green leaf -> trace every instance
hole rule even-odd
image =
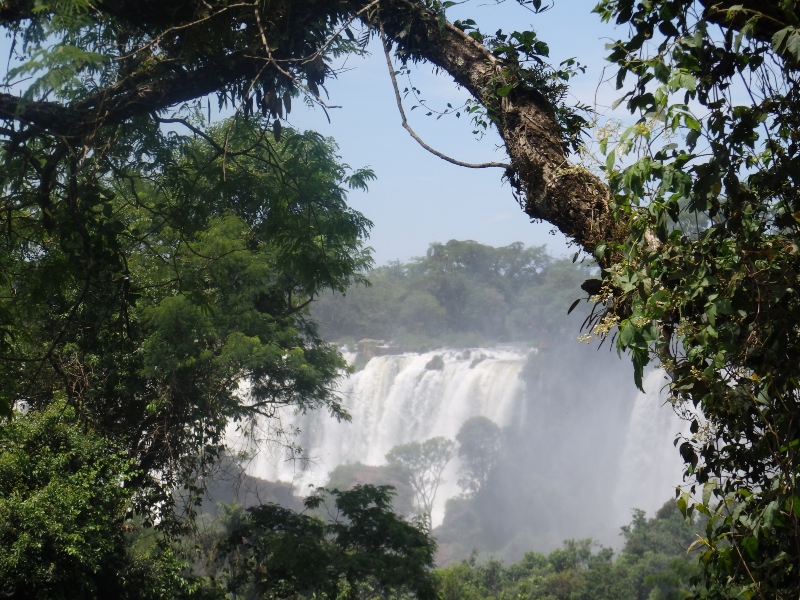
[[[800,518],[800,499],[797,495],[793,495],[793,496],[785,501],[785,509],[793,514],[796,518]]]
[[[696,90],[697,78],[686,70],[681,69],[673,72],[669,80],[668,85],[672,91],[676,91],[680,89],[685,89],[692,92]]]
[[[683,117],[686,126],[693,131],[700,132],[702,128],[700,123],[695,117],[688,113],[685,113]]]
[[[598,260],[603,258],[607,249],[607,244],[603,243],[599,243],[595,248],[593,253],[594,255]]]
[[[615,150],[613,150],[606,156],[606,162],[605,166],[606,168],[606,172],[610,174],[613,170],[615,162]]]
[[[741,541],[741,544],[751,559],[756,559],[758,554],[759,542],[757,536],[748,536]]]
[[[687,514],[689,503],[690,496],[687,492],[682,492],[676,501],[678,509],[684,517],[688,516]]]
[[[708,482],[703,485],[702,500],[702,504],[708,506],[711,496],[713,492],[716,488],[716,484],[712,482]]]
[[[630,321],[626,321],[620,330],[619,338],[619,342],[623,348],[630,346],[637,332],[636,328]]]
[[[772,46],[774,51],[794,60],[795,62],[800,61],[800,32],[795,26],[789,26],[780,30],[773,35],[772,42]]]

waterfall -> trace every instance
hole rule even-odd
[[[385,455],[393,446],[440,436],[454,439],[464,421],[478,414],[487,417],[503,428],[522,417],[521,394],[523,387],[519,374],[526,360],[526,354],[514,349],[466,349],[373,357],[364,368],[343,381],[338,392],[352,418],[351,422],[338,422],[322,410],[302,415],[284,415],[287,424],[300,430],[297,441],[310,461],[303,469],[294,461],[287,461],[283,452],[260,456],[251,467],[252,474],[268,479],[292,482],[299,493],[310,485],[323,485],[332,469],[341,464],[357,462],[374,465],[383,464]],[[444,474],[445,482],[438,492],[433,513],[434,525],[441,523],[446,500],[460,492],[457,484],[457,461],[453,460]],[[429,368],[437,356],[442,359],[441,368]],[[345,354],[353,361],[355,356]]]
[[[529,498],[537,497],[539,517],[537,528],[552,527],[548,534],[541,533],[541,544],[556,545],[566,537],[593,537],[609,545],[619,546],[619,527],[629,521],[632,507],[654,514],[681,481],[681,462],[672,440],[687,425],[676,417],[660,391],[665,381],[663,371],[652,371],[645,379],[645,393],[636,393],[624,361],[594,358],[594,367],[588,365],[569,378],[557,353],[543,358],[541,380],[549,383],[527,391],[520,375],[529,354],[513,348],[492,348],[396,354],[371,358],[363,368],[342,381],[338,392],[353,421],[339,423],[326,412],[282,413],[284,427],[299,429],[296,440],[309,462],[288,460],[286,451],[261,452],[251,464],[248,472],[260,478],[292,483],[296,493],[306,494],[309,485],[324,486],[332,469],[341,464],[358,462],[370,465],[385,464],[384,455],[394,446],[442,435],[453,440],[465,420],[481,414],[517,435],[515,464],[506,467],[506,480],[517,480],[523,489],[517,510],[524,511]],[[444,473],[445,482],[439,490],[432,515],[434,527],[442,523],[446,501],[458,494],[458,460],[453,460]],[[356,355],[344,354],[351,363]],[[586,499],[587,490],[597,498]]]
[[[662,389],[666,383],[665,372],[659,369],[648,374],[643,381],[644,392],[639,392],[635,398],[627,425],[620,465],[620,476],[617,486],[615,501],[619,510],[628,516],[631,507],[640,508],[652,515],[674,491],[682,481],[683,463],[674,444],[675,436],[688,434],[688,424],[676,416]]]

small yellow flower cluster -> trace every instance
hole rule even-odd
[[[690,370],[692,376],[698,379],[703,379],[705,378],[705,374],[696,367],[691,365]]]
[[[689,337],[693,337],[695,328],[691,322],[688,319],[682,318],[675,332],[679,339],[685,339]]]
[[[619,322],[619,318],[615,315],[608,314],[604,317],[601,322],[596,325],[593,330],[593,334],[596,336],[601,337],[607,336],[610,331],[618,326]]]
[[[589,301],[591,303],[599,303],[597,302],[609,303],[613,299],[614,295],[613,290],[607,279],[601,287],[599,291],[596,295],[590,296]]]
[[[711,423],[707,421],[701,420],[698,431],[692,435],[694,439],[701,442],[706,443],[715,439],[717,434],[717,429]]]

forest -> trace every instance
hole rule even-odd
[[[471,4],[437,0],[51,0],[0,0],[0,26],[11,41],[0,105],[0,596],[18,598],[411,597],[608,597],[797,598],[800,593],[800,496],[797,492],[798,410],[800,199],[798,194],[800,18],[792,0],[597,0],[595,16],[618,27],[607,47],[608,68],[627,119],[619,128],[607,127],[569,94],[576,63],[550,64],[545,32],[483,29],[475,19],[451,16]],[[654,364],[666,372],[669,401],[691,424],[691,434],[676,446],[686,468],[675,502],[650,520],[635,514],[618,557],[580,540],[507,566],[473,561],[434,570],[435,545],[425,518],[408,520],[392,510],[393,489],[371,485],[317,491],[296,511],[270,502],[230,514],[218,538],[188,543],[200,530],[206,483],[225,461],[227,427],[249,431],[264,421],[275,437],[287,437],[276,417],[284,407],[350,418],[333,389],[348,365],[331,338],[391,337],[409,349],[457,344],[528,341],[541,346],[558,322],[539,321],[550,300],[544,291],[563,266],[521,246],[489,250],[464,241],[433,245],[430,255],[410,265],[387,265],[373,275],[400,318],[393,330],[360,292],[373,263],[366,241],[372,222],[347,204],[347,191],[367,189],[375,173],[347,166],[332,140],[290,127],[291,106],[304,102],[327,114],[329,79],[349,76],[336,62],[363,53],[374,38],[386,59],[405,130],[436,157],[467,168],[496,168],[527,217],[552,224],[589,262],[581,290],[590,310],[583,334],[629,358],[637,387]],[[408,125],[394,71],[417,65],[436,69],[470,96],[463,114],[476,130],[495,130],[505,153],[501,162],[468,165],[429,146]],[[545,0],[515,0],[535,18],[553,5]],[[329,302],[333,293],[353,298],[339,317]],[[588,161],[585,141],[592,132],[600,153]],[[212,121],[212,101],[225,115]],[[460,276],[469,264],[476,279]]]
[[[311,314],[326,339],[353,347],[361,339],[385,340],[399,348],[416,351],[441,347],[484,347],[499,343],[521,343],[535,347],[567,329],[566,314],[571,303],[583,295],[580,285],[597,272],[593,267],[552,258],[543,247],[526,247],[521,242],[497,249],[471,241],[451,240],[446,243],[431,244],[426,255],[407,263],[396,262],[369,271],[369,286],[352,286],[342,298],[333,293],[323,294],[312,305]],[[580,323],[577,329],[573,326],[573,339],[578,337]]]

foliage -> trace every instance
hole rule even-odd
[[[422,527],[405,521],[392,512],[391,503],[393,492],[390,487],[365,485],[346,491],[321,489],[306,500],[306,507],[316,509],[325,507],[332,519],[329,523],[308,514],[298,514],[273,504],[250,508],[225,543],[230,564],[230,590],[237,593],[250,589],[261,597],[284,598],[313,594],[315,598],[338,599],[384,597],[390,592],[407,593],[422,599],[436,598],[432,569],[435,544]],[[334,507],[326,506],[326,494],[334,499]]]
[[[133,528],[128,521],[135,489],[130,486],[135,474],[133,462],[124,451],[93,430],[88,430],[79,421],[74,410],[62,398],[40,411],[0,424],[0,548],[0,598],[61,598],[98,599],[116,596],[126,599],[148,600],[152,598],[209,598],[209,587],[185,574],[185,564],[168,549],[151,548],[148,552],[138,552],[131,544],[125,531]]]
[[[373,466],[357,463],[340,464],[330,472],[326,488],[331,489],[349,490],[358,485],[370,484],[376,486],[387,485],[392,487],[394,491],[392,503],[395,512],[400,515],[413,515],[415,511],[414,504],[414,493],[410,486],[386,465]]]
[[[348,7],[342,2],[330,2],[284,20],[291,7],[290,2],[248,6],[216,1],[202,5],[202,11],[192,0],[178,0],[167,9],[155,2],[120,3],[100,9],[82,0],[69,0],[46,5],[25,1],[4,3],[0,22],[15,35],[16,64],[9,74],[9,79],[31,78],[24,97],[29,106],[45,99],[56,100],[80,110],[98,106],[104,97],[107,113],[123,112],[109,124],[98,114],[91,119],[95,132],[81,131],[89,122],[59,124],[95,138],[93,142],[108,138],[119,121],[215,93],[220,107],[234,106],[243,116],[263,115],[278,134],[282,119],[291,111],[293,97],[324,105],[319,94],[331,72],[329,60],[344,53],[359,53],[363,51],[347,20]],[[130,95],[138,87],[147,93]]]
[[[720,5],[673,0],[636,3],[630,0],[606,0],[597,7],[604,19],[630,26],[630,37],[612,45],[610,58],[619,66],[617,86],[624,87],[627,75],[635,78],[624,97],[630,110],[641,117],[608,153],[607,169],[617,216],[632,223],[632,233],[624,243],[597,248],[599,259],[614,257],[605,272],[607,285],[597,298],[608,308],[599,332],[618,327],[618,347],[631,352],[639,384],[644,366],[655,357],[670,374],[672,401],[692,418],[692,436],[679,445],[692,487],[679,501],[688,516],[695,509],[712,517],[702,542],[709,597],[795,598],[800,592],[800,509],[796,486],[798,472],[798,385],[796,364],[800,310],[797,291],[799,244],[797,177],[798,172],[797,17],[794,2],[777,1]],[[616,157],[634,151],[637,160],[623,168],[614,168]],[[690,228],[675,224],[698,223]]]
[[[646,364],[656,356],[670,374],[676,404],[696,414],[693,436],[680,446],[690,478],[704,490],[695,505],[682,496],[681,506],[713,514],[704,542],[710,596],[798,597],[800,553],[797,501],[797,258],[797,69],[800,41],[794,1],[601,0],[600,15],[630,27],[630,37],[611,48],[621,88],[629,75],[636,79],[625,99],[643,118],[625,133],[606,161],[612,196],[587,205],[568,183],[589,181],[582,170],[562,169],[565,144],[579,138],[582,121],[563,119],[558,86],[547,85],[540,70],[521,68],[518,61],[546,56],[546,46],[531,33],[519,32],[485,41],[498,56],[478,45],[481,34],[470,29],[473,54],[443,50],[466,42],[446,27],[446,2],[385,2],[380,17],[406,60],[437,59],[486,106],[488,120],[498,125],[516,164],[506,174],[526,196],[528,214],[548,218],[594,251],[605,268],[597,333],[617,332],[619,349],[631,351],[638,384]],[[12,123],[2,130],[5,229],[0,337],[4,410],[20,397],[44,407],[58,391],[124,446],[156,489],[155,471],[168,474],[148,504],[167,499],[164,491],[217,452],[222,422],[242,411],[231,384],[245,372],[262,398],[249,407],[270,413],[272,391],[280,403],[311,394],[310,405],[331,405],[326,384],[342,364],[295,312],[305,302],[283,278],[275,277],[281,308],[273,330],[257,317],[253,328],[241,326],[253,312],[233,310],[234,327],[221,316],[239,305],[202,275],[215,272],[201,263],[258,254],[242,244],[257,227],[243,215],[203,214],[203,223],[159,228],[174,211],[158,202],[145,217],[148,236],[133,231],[117,209],[140,209],[140,198],[159,198],[161,187],[136,185],[127,194],[131,161],[160,169],[171,150],[156,153],[157,122],[166,108],[216,92],[220,104],[236,103],[238,114],[262,113],[280,144],[282,116],[301,89],[315,102],[330,68],[325,57],[362,48],[349,26],[358,15],[374,25],[379,15],[375,4],[286,0],[256,4],[183,0],[164,6],[151,0],[106,2],[101,9],[81,0],[45,4],[28,0],[0,3],[0,21],[19,36],[23,64],[16,74],[35,77],[23,98],[0,93],[2,115]],[[152,261],[152,269],[127,264],[125,246],[160,250],[163,235],[169,248],[182,247],[187,261]],[[594,207],[615,212],[613,231],[625,236],[595,243]],[[472,308],[501,306],[492,290],[482,289],[447,316],[468,317]],[[190,284],[188,293],[158,295],[168,287],[139,279],[129,296],[128,285],[137,269],[171,279],[173,289]],[[422,294],[409,304],[435,324],[442,310]],[[513,127],[522,120],[513,107],[532,107],[545,116],[525,131]],[[630,150],[643,150],[634,164],[615,170],[616,160]],[[214,248],[210,230],[224,238],[219,254],[187,256]],[[488,311],[493,336],[502,336],[499,311]],[[345,282],[358,270],[347,260],[336,281]],[[181,345],[161,354],[162,341],[176,337]],[[225,165],[229,137],[215,141]],[[536,157],[536,140],[556,140]],[[330,284],[316,281],[310,296]],[[269,366],[247,362],[256,355]]]
[[[646,519],[641,511],[635,511],[633,522],[624,528],[625,544],[619,556],[614,558],[610,549],[597,546],[590,540],[567,540],[562,547],[547,554],[528,552],[519,562],[506,567],[494,559],[478,564],[475,554],[468,560],[441,569],[437,572],[441,597],[445,600],[509,600],[513,599],[546,600],[566,600],[612,598],[616,600],[679,599],[689,598],[692,588],[689,580],[699,569],[692,557],[688,557],[685,550],[695,536],[671,500],[652,519]]]
[[[445,244],[431,244],[427,255],[405,264],[395,263],[369,271],[370,287],[353,286],[344,297],[337,294],[323,294],[312,307],[312,314],[319,323],[322,334],[332,340],[349,341],[367,338],[390,340],[408,350],[425,350],[443,345],[464,346],[486,346],[498,342],[524,342],[536,344],[570,328],[565,319],[567,306],[580,294],[579,286],[592,272],[591,268],[548,256],[543,247],[526,247],[521,243],[495,248],[472,241],[451,240]]]
[[[170,539],[141,526],[141,519],[132,519],[134,462],[99,433],[85,430],[73,410],[62,399],[41,412],[35,411],[0,425],[0,547],[0,598],[104,598],[115,596],[128,600],[152,600],[165,598],[224,599],[224,586],[236,592],[252,588],[271,597],[293,597],[296,592],[318,591],[318,597],[349,598],[370,588],[377,598],[390,590],[420,598],[434,598],[432,570],[435,543],[419,525],[408,523],[392,511],[393,490],[387,486],[357,486],[348,492],[330,491],[327,496],[335,500],[333,507],[326,507],[326,490],[306,500],[306,507],[334,512],[332,523],[268,503],[243,512],[240,506],[224,510],[214,533],[199,523],[198,533]],[[195,555],[193,570],[185,558]]]
[[[565,60],[555,67],[548,63],[549,45],[532,30],[514,31],[508,33],[498,30],[493,34],[482,33],[473,19],[464,19],[453,22],[455,26],[468,33],[470,37],[482,44],[495,55],[503,59],[504,65],[486,87],[492,88],[495,103],[502,102],[514,89],[527,89],[536,90],[542,94],[555,114],[560,129],[559,133],[563,143],[574,151],[579,151],[583,144],[582,135],[589,124],[585,116],[592,112],[587,105],[572,106],[565,101],[569,88],[568,83],[576,74],[585,72],[585,68],[574,57]],[[489,123],[497,121],[497,109],[490,105],[485,107],[469,99],[465,106],[467,114],[471,114],[475,127],[474,134],[481,134],[488,129]],[[541,2],[536,9],[536,13],[541,10]]]
[[[114,574],[125,563],[125,547],[121,526],[129,506],[131,490],[124,486],[133,474],[131,462],[120,449],[96,434],[83,432],[76,422],[75,411],[61,399],[41,414],[34,413],[0,425],[0,548],[0,594],[4,597],[101,597],[116,592]]]
[[[457,453],[461,462],[459,484],[466,493],[478,493],[486,484],[490,473],[498,459],[503,440],[502,433],[499,427],[487,417],[477,416],[469,419],[463,423],[456,437],[458,445]]]
[[[443,437],[436,437],[422,442],[411,442],[407,444],[396,446],[387,453],[386,460],[390,471],[413,490],[415,498],[416,507],[426,526],[430,528],[433,505],[438,488],[443,482],[442,474],[446,466],[452,458],[454,449],[454,442]]]
[[[222,434],[229,421],[273,415],[277,406],[324,407],[340,419],[347,416],[330,387],[346,364],[334,347],[320,339],[305,307],[323,288],[343,289],[370,261],[360,247],[370,222],[346,206],[344,185],[363,185],[370,172],[352,174],[336,160],[334,145],[316,135],[285,131],[280,143],[253,122],[229,122],[193,139],[151,131],[149,139],[121,139],[105,160],[102,177],[91,169],[76,176],[77,191],[65,186],[63,203],[44,213],[36,208],[36,162],[5,150],[7,227],[1,232],[3,287],[0,309],[5,324],[0,371],[5,402],[23,398],[35,407],[47,407],[55,395],[64,396],[83,418],[126,451],[138,467],[136,500],[143,514],[158,503],[163,527],[172,520],[172,489],[179,483],[191,483],[217,456],[223,444]],[[227,134],[232,133],[226,154],[219,150]],[[240,382],[248,385],[248,394],[239,393]]]

